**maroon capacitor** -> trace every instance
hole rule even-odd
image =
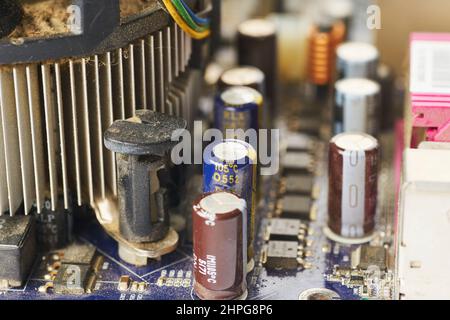
[[[332,232],[341,237],[352,239],[361,239],[369,236],[374,232],[376,221],[379,150],[379,145],[377,140],[369,135],[361,133],[343,133],[333,138],[330,143],[329,154],[329,200],[328,198],[329,218],[328,225]]]
[[[193,247],[194,269],[194,291],[201,300],[232,300],[244,297],[247,293],[246,274],[247,257],[246,214],[246,202],[233,193],[221,191],[203,195],[193,206]]]

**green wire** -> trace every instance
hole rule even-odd
[[[181,3],[177,0],[171,0],[171,1],[176,8],[181,17],[182,17],[189,26],[192,29],[198,32],[202,32],[210,29],[208,28],[210,27],[205,27],[197,25]]]
[[[190,28],[198,32],[201,32],[207,30],[207,29],[198,25],[194,22],[192,18],[188,13],[182,4],[177,0],[171,0],[171,1],[176,8],[178,12],[183,19],[188,24]]]

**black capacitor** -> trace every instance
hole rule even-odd
[[[381,87],[381,109],[379,115],[380,119],[380,130],[391,130],[394,128],[396,107],[394,96],[395,88],[395,77],[391,68],[385,64],[381,63],[378,68],[378,75],[377,80]]]
[[[277,68],[277,36],[276,27],[273,22],[265,19],[253,19],[245,22],[240,25],[238,29],[238,61],[239,65],[252,66],[259,68],[265,75],[266,79],[267,99],[271,109],[271,113],[274,114],[274,109],[277,103],[277,85],[278,81]]]

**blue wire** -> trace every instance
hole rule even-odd
[[[198,17],[191,9],[183,0],[179,0],[189,14],[192,18],[197,24],[208,25],[210,22],[210,20],[205,18]]]

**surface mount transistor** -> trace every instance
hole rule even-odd
[[[310,136],[305,134],[297,133],[290,133],[287,138],[287,148],[288,152],[306,152],[313,151],[315,144],[315,143],[314,139]]]
[[[315,118],[309,117],[303,117],[296,122],[298,122],[296,128],[299,132],[301,132],[314,136],[318,136],[320,131],[321,121],[319,118],[313,117]]]
[[[81,295],[92,291],[96,281],[99,264],[101,257],[97,255],[96,249],[93,245],[76,243],[69,246],[61,251],[61,265],[54,281],[54,291],[58,294],[64,294]]]
[[[286,177],[285,184],[285,188],[286,194],[307,195],[311,195],[313,187],[314,181],[314,179],[312,175],[304,174],[306,175],[290,175]]]
[[[298,256],[298,242],[292,241],[270,241],[268,244],[267,253],[267,257],[265,265],[266,269],[276,269],[295,270],[299,267]]]
[[[308,221],[310,219],[310,215],[312,204],[312,199],[308,196],[295,196],[289,195],[284,197],[281,201],[280,206],[280,210],[283,218],[299,219]]]
[[[387,255],[385,247],[380,246],[372,246],[364,245],[355,250],[352,254],[351,260],[353,268],[357,268],[363,270],[368,270],[369,268],[374,266],[379,268],[381,270],[387,270]]]
[[[282,163],[284,170],[285,174],[287,175],[300,172],[301,173],[305,173],[310,172],[313,164],[313,157],[309,153],[301,152],[288,152],[285,156]]]
[[[298,241],[299,237],[300,229],[304,226],[300,220],[292,219],[275,219],[270,219],[270,224],[267,230],[266,240],[275,241]]]
[[[89,265],[93,265],[97,253],[95,247],[89,244],[83,244],[75,243],[68,246],[62,251],[63,255],[61,258],[61,263],[66,264]]]
[[[25,281],[33,265],[36,249],[36,223],[32,216],[17,216],[12,217],[6,216],[0,216],[0,289],[6,289],[10,287],[20,287]]]
[[[95,280],[95,277],[92,272],[91,266],[87,265],[62,264],[58,271],[58,272],[54,281],[54,292],[58,294],[82,295],[91,291]]]

